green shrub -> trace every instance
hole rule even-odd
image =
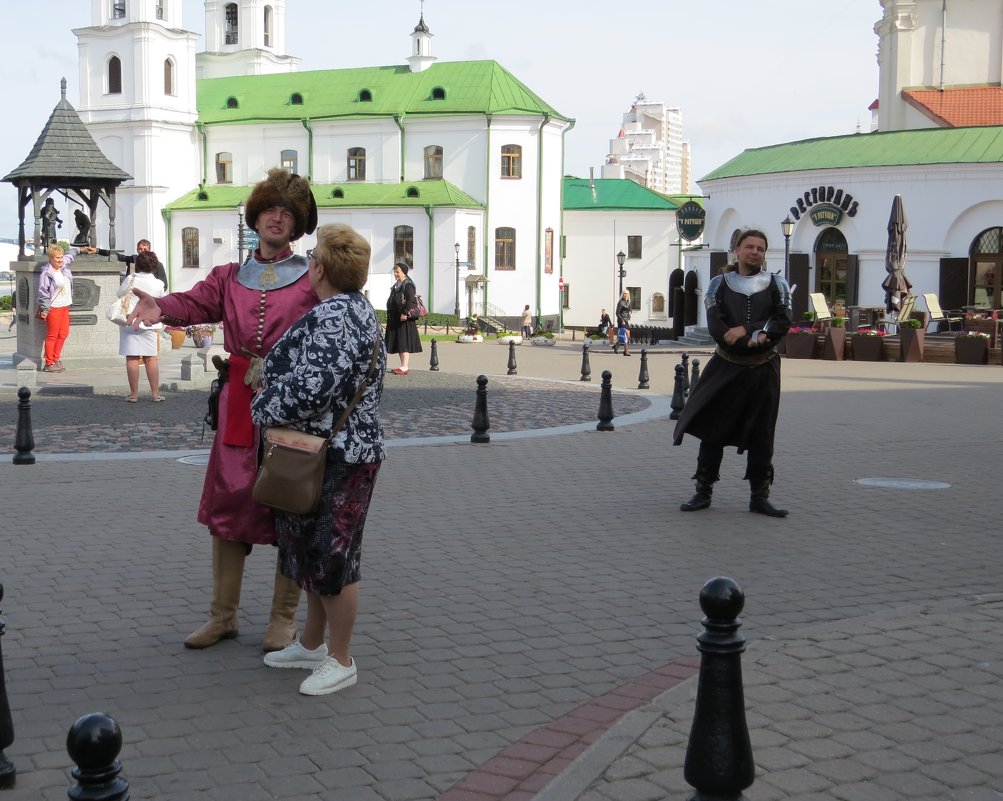
[[[920,329],[922,325],[921,321],[917,319],[907,319],[899,324],[903,327],[907,327],[915,329]]]
[[[12,308],[12,296],[8,295],[3,295],[5,296],[0,296],[0,311],[10,311]]]
[[[843,317],[836,316],[831,319],[831,326],[837,328],[844,328],[847,318]]]

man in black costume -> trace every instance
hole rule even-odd
[[[784,518],[789,511],[775,508],[768,499],[774,475],[772,463],[775,430],[779,407],[781,366],[775,347],[786,334],[792,322],[791,290],[783,277],[765,271],[766,236],[759,230],[747,230],[740,235],[736,247],[737,261],[711,280],[705,298],[708,328],[718,347],[683,409],[675,428],[673,445],[679,445],[687,432],[701,440],[696,475],[696,494],[679,508],[685,512],[709,508],[725,446],[737,446],[739,454],[747,450],[747,478],[751,488],[750,511]]]

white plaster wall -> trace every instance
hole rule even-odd
[[[443,146],[443,179],[461,188],[479,202],[485,202],[486,164],[488,153],[486,120],[482,115],[466,117],[453,117],[426,119],[405,119],[405,157],[404,176],[407,181],[421,180],[424,176],[424,147],[431,145]]]
[[[901,194],[908,222],[906,274],[913,283],[913,293],[939,292],[939,262],[943,257],[967,257],[973,240],[984,229],[1003,225],[1003,204],[999,191],[1003,177],[1003,165],[942,165],[809,171],[705,181],[700,186],[707,198],[706,240],[713,250],[726,250],[734,228],[759,228],[767,234],[770,246],[766,260],[771,271],[783,268],[784,242],[779,223],[789,212],[791,202],[812,186],[831,185],[852,194],[859,206],[855,217],[844,215],[838,227],[847,240],[849,254],[859,256],[858,304],[878,306],[884,303],[885,252],[887,243],[887,226],[894,194]],[[826,228],[814,226],[805,214],[797,223],[791,239],[791,251],[813,254],[816,241]],[[687,266],[708,264],[709,256],[701,253],[687,255]],[[811,255],[810,291],[814,291],[815,265]]]

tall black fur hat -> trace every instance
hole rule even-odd
[[[289,209],[295,219],[295,227],[292,240],[300,239],[305,233],[312,234],[317,227],[317,206],[308,181],[300,176],[281,168],[274,168],[268,171],[267,178],[255,186],[246,202],[246,221],[249,227],[257,232],[257,218],[260,213],[274,206],[281,206]]]

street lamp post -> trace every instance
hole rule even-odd
[[[238,264],[243,264],[243,258],[245,243],[245,239],[244,235],[245,229],[244,220],[245,210],[245,206],[243,202],[239,203],[237,208],[238,218]]]
[[[789,270],[790,239],[796,224],[791,220],[788,214],[781,223],[781,227],[785,242],[784,271],[785,280],[790,283]]]
[[[623,283],[625,276],[625,272],[624,265],[626,256],[622,250],[617,253],[616,258],[619,268],[618,272],[619,278],[619,289],[618,300],[622,297],[623,291]]]
[[[460,279],[460,263],[459,259],[460,245],[458,242],[454,244],[455,256],[455,270],[456,274],[455,279],[455,295],[454,314],[459,322],[460,316],[459,291]]]

